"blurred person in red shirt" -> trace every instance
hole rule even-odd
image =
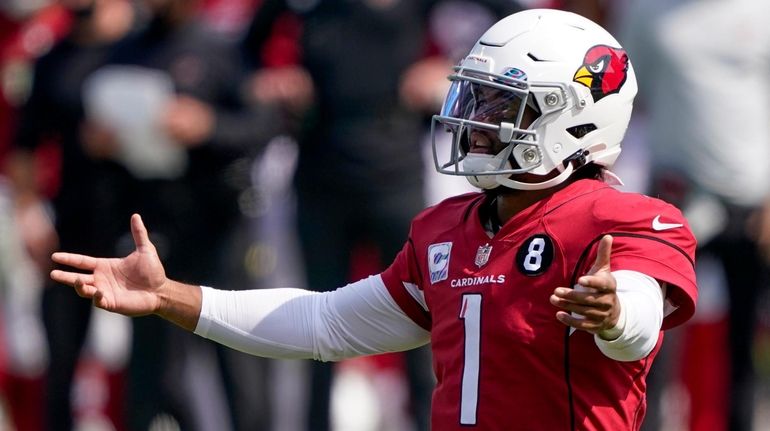
[[[43,257],[56,245],[55,234],[49,218],[41,205],[14,206],[14,192],[3,183],[2,192],[3,229],[10,229],[2,235],[3,248],[2,291],[3,345],[5,358],[0,371],[2,388],[11,423],[17,430],[43,430],[43,419],[40,414],[43,404],[43,377],[48,356],[39,309],[39,299],[43,281],[38,279],[41,271],[50,268]],[[45,0],[7,0],[0,3],[0,170],[0,182],[5,183],[6,164],[17,122],[18,111],[29,95],[33,64],[38,58],[48,52],[55,43],[67,33],[71,22],[69,14],[61,6]],[[36,154],[37,164],[52,167],[37,178],[47,198],[54,191],[58,180],[54,167],[58,159],[51,145]]]
[[[153,236],[159,241],[170,271],[185,279],[205,279],[214,284],[231,278],[225,263],[239,237],[244,199],[251,198],[250,163],[266,141],[282,130],[282,118],[242,97],[242,59],[233,39],[212,30],[200,17],[201,0],[145,0],[136,3],[144,19],[138,28],[112,48],[107,63],[90,77],[85,86],[88,129],[103,158],[128,170],[128,191],[121,200],[154,222]],[[260,429],[267,418],[241,394],[257,394],[260,383],[248,369],[257,362],[242,354],[218,348],[150,318],[134,320],[134,339],[128,381],[128,417],[131,429],[145,429],[161,414],[172,414],[184,429],[210,429],[231,422],[236,429]],[[195,379],[183,378],[196,366]]]
[[[83,109],[80,90],[85,77],[101,65],[106,58],[110,45],[123,36],[132,26],[133,16],[130,4],[122,0],[62,0],[57,7],[64,9],[71,23],[64,38],[51,46],[49,51],[34,63],[34,75],[29,96],[20,109],[13,150],[8,159],[8,173],[13,185],[17,208],[23,212],[39,207],[44,198],[51,198],[55,222],[55,237],[47,239],[39,248],[56,247],[50,243],[69,244],[80,249],[100,253],[112,251],[121,232],[110,226],[108,214],[118,215],[123,213],[115,193],[120,189],[117,185],[125,176],[119,167],[100,160],[84,146],[82,137]],[[46,429],[72,429],[72,384],[91,313],[91,303],[74,301],[58,294],[57,289],[45,289],[43,293],[43,317],[47,335],[50,358],[47,372],[45,414],[36,416],[45,420]],[[53,166],[60,166],[55,190],[46,190],[38,179],[45,173],[58,172]],[[47,148],[55,148],[59,159],[56,164],[39,162],[35,155]],[[96,205],[100,211],[89,216],[77,210],[85,203]],[[36,227],[23,229],[22,235],[41,232]]]

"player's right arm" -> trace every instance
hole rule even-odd
[[[54,280],[74,287],[79,296],[92,299],[96,307],[130,316],[155,314],[188,330],[238,350],[260,356],[279,358],[310,358],[328,361],[370,354],[407,350],[428,343],[429,334],[404,314],[389,293],[379,274],[330,292],[319,293],[298,289],[267,289],[243,291],[226,291],[184,284],[168,279],[140,217],[135,214],[131,220],[131,230],[137,249],[125,258],[98,258],[67,253],[55,253],[52,258],[58,263],[70,266],[86,272],[55,270],[50,274]]]

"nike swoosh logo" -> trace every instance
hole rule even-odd
[[[682,227],[684,224],[676,223],[664,223],[660,221],[660,215],[657,215],[652,222],[652,226],[653,230],[658,231],[662,231],[675,228]]]

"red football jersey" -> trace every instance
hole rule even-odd
[[[548,301],[555,287],[571,287],[595,262],[598,240],[606,233],[614,236],[610,268],[639,271],[668,284],[667,299],[678,308],[664,319],[663,329],[682,323],[693,314],[697,295],[694,268],[695,240],[680,211],[665,202],[642,195],[620,192],[596,180],[579,180],[512,217],[491,240],[483,228],[479,210],[487,201],[484,194],[474,193],[452,198],[422,212],[413,222],[408,242],[382,277],[393,298],[414,321],[431,332],[434,369],[437,381],[432,403],[432,430],[444,431],[465,429],[496,430],[638,430],[645,411],[645,378],[663,337],[649,357],[633,362],[619,362],[605,357],[595,344],[592,333],[572,330],[555,319],[557,308]]]

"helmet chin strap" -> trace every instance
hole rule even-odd
[[[500,185],[495,179],[495,175],[480,175],[476,176],[467,176],[466,178],[470,184],[475,187],[480,188],[486,190],[490,190],[499,187]]]
[[[529,183],[514,180],[505,175],[488,175],[466,176],[469,183],[476,187],[487,190],[495,189],[501,185],[508,188],[519,190],[540,190],[555,186],[563,182],[573,173],[574,169],[572,163],[569,163],[564,170],[554,177],[541,182]],[[493,170],[500,165],[501,158],[500,154],[494,156],[481,154],[471,154],[463,161],[463,165],[466,172],[480,172]],[[510,163],[505,162],[506,167],[510,169]]]
[[[564,171],[563,171],[556,176],[545,181],[534,183],[528,183],[517,181],[503,175],[488,175],[470,176],[466,177],[473,186],[488,190],[494,189],[501,186],[517,190],[540,190],[549,188],[557,185],[565,181],[574,171],[572,164],[568,164]]]
[[[552,187],[562,183],[572,174],[574,170],[572,164],[568,164],[564,171],[563,171],[556,176],[545,181],[534,183],[528,183],[517,181],[505,176],[500,175],[494,177],[496,182],[505,187],[518,190],[540,190]]]
[[[499,170],[502,165],[504,169],[510,169],[511,165],[506,159],[504,152],[501,152],[495,155],[469,153],[462,161],[464,172],[485,172]],[[477,176],[466,176],[467,179],[473,186],[484,189],[492,189],[500,186],[495,179],[497,175],[479,175]]]
[[[517,190],[540,190],[549,188],[557,185],[563,182],[575,171],[570,163],[560,174],[545,181],[534,183],[528,183],[517,181],[503,175],[486,175],[470,176],[466,177],[471,184],[476,187],[487,190],[491,190],[501,186]]]

